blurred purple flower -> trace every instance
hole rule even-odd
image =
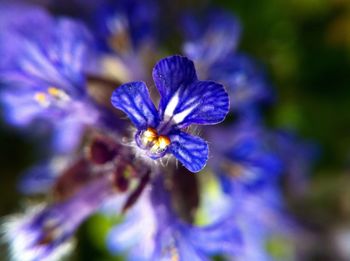
[[[312,169],[316,159],[318,158],[321,152],[318,146],[314,143],[310,141],[304,141],[294,133],[289,131],[282,130],[270,133],[270,137],[273,148],[280,159],[283,165],[283,171],[285,174],[287,182],[287,186],[290,190],[293,195],[302,195],[307,192],[309,185],[310,176],[312,172]]]
[[[199,72],[199,76],[205,79],[212,80],[222,83],[229,90],[231,110],[235,111],[239,111],[247,116],[246,110],[252,110],[256,104],[263,102],[268,102],[272,100],[273,96],[271,89],[262,69],[248,56],[237,52],[237,48],[240,38],[241,28],[236,18],[230,13],[221,10],[209,11],[204,19],[195,20],[194,16],[186,16],[184,20],[185,25],[184,30],[185,40],[183,46],[183,51],[186,56],[193,60]]]
[[[197,227],[186,223],[178,218],[171,207],[170,195],[165,189],[162,178],[156,178],[152,185],[153,189],[149,188],[140,199],[137,205],[127,214],[126,218],[122,223],[111,230],[108,239],[108,245],[112,252],[118,253],[128,250],[130,260],[208,260],[211,255],[226,253],[233,256],[236,255],[241,247],[241,236],[238,230],[234,226],[234,220],[219,221],[204,227]],[[139,222],[142,218],[143,222]]]
[[[42,207],[34,208],[28,213],[23,216],[12,216],[7,218],[4,222],[2,229],[3,229],[4,237],[10,245],[11,257],[15,260],[27,261],[38,260],[61,260],[62,255],[66,254],[71,247],[69,242],[78,226],[89,216],[96,211],[105,200],[114,193],[110,175],[106,175],[96,180],[78,193],[72,198],[64,202],[54,204]]]
[[[203,66],[210,67],[216,62],[226,58],[236,50],[240,39],[241,29],[239,22],[231,13],[220,10],[212,10],[205,14],[201,14],[201,19],[192,14],[184,16],[183,22],[184,34],[186,39],[183,46],[183,50],[186,55],[197,63]]]
[[[237,53],[221,60],[213,65],[208,73],[208,78],[217,80],[223,84],[229,89],[231,109],[237,111],[241,111],[249,109],[259,103],[272,101],[273,95],[267,79],[263,71],[249,56]]]
[[[155,0],[150,0],[143,1],[137,0],[122,0],[120,1],[110,1],[101,5],[94,13],[93,19],[91,26],[100,38],[102,43],[104,42],[107,48],[113,47],[112,48],[117,51],[131,51],[131,49],[141,49],[143,44],[147,44],[154,41],[156,38],[156,24],[158,12],[158,6]]]
[[[267,134],[263,127],[259,124],[249,122],[245,123],[244,122],[226,127],[219,127],[210,131],[210,137],[212,141],[212,148],[213,156],[209,164],[219,176],[219,177],[226,185],[226,180],[231,180],[228,182],[236,182],[249,188],[258,188],[264,183],[271,183],[276,181],[280,175],[282,170],[282,164],[276,153],[269,147]]]
[[[84,126],[94,124],[98,119],[99,112],[88,96],[86,86],[85,74],[95,69],[96,61],[94,54],[94,41],[87,29],[80,23],[64,18],[54,20],[45,11],[32,7],[5,5],[5,8],[0,10],[5,14],[0,20],[0,40],[0,55],[4,54],[5,60],[0,66],[0,81],[2,86],[1,99],[5,109],[5,116],[9,122],[16,125],[23,126],[39,121],[46,125],[50,125],[54,131],[54,148],[62,152],[69,151],[77,145],[80,140]],[[25,13],[23,17],[19,14]]]

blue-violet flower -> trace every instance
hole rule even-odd
[[[143,151],[148,157],[155,160],[163,157],[169,153],[173,154],[187,169],[193,172],[198,172],[204,167],[208,158],[208,144],[202,139],[185,132],[184,129],[192,124],[215,124],[223,121],[228,111],[229,103],[228,95],[222,85],[211,81],[198,81],[193,62],[185,57],[179,56],[172,56],[159,61],[153,69],[153,79],[161,96],[158,111],[154,105],[147,88],[145,82],[133,82],[124,84],[115,90],[111,99],[113,105],[127,114],[130,119],[136,127],[135,140],[137,147]]]

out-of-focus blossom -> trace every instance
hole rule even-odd
[[[92,26],[100,37],[102,41],[104,41],[109,48],[120,53],[132,51],[134,49],[138,49],[142,48],[142,44],[147,44],[155,40],[156,21],[158,12],[157,3],[152,0],[141,1],[139,0],[123,0],[121,1],[111,1],[105,4],[102,4],[95,14],[95,22]]]
[[[9,217],[2,227],[5,239],[9,242],[11,251],[11,257],[15,260],[60,260],[61,256],[69,249],[69,242],[73,234],[80,224],[90,215],[95,212],[107,197],[114,193],[114,189],[110,180],[113,176],[107,175],[87,186],[71,199],[61,203],[57,203],[52,205],[39,207],[21,216],[17,216]]]
[[[201,16],[201,22],[198,22],[199,18],[192,14],[185,16],[183,29],[184,28],[185,41],[183,47],[184,53],[200,65],[199,68],[206,70],[205,68],[211,67],[216,62],[226,58],[234,51],[235,51],[240,39],[240,35],[241,29],[237,19],[230,13],[220,10],[215,10]]]
[[[285,260],[294,260],[296,231],[301,230],[287,212],[283,202],[282,196],[277,187],[276,182],[266,183],[253,190],[249,189],[242,183],[237,183],[234,176],[222,182],[217,184],[213,179],[203,186],[201,214],[204,224],[215,222],[224,218],[234,220],[234,225],[241,234],[242,244],[234,260],[250,260],[254,261],[267,260],[274,260],[273,253],[269,248],[269,244],[273,244],[276,238],[281,240],[279,247],[283,250]],[[226,224],[226,229],[233,229],[231,224]],[[225,187],[223,192],[221,186]]]
[[[68,161],[64,156],[58,156],[52,158],[33,167],[24,173],[19,183],[19,190],[24,194],[38,194],[45,193],[49,192],[52,188],[56,180],[62,171],[67,167]]]
[[[219,185],[216,189],[217,193],[203,191],[204,197],[202,214],[207,221],[217,220],[228,216],[235,220],[237,226],[242,234],[242,245],[240,254],[235,259],[240,260],[273,260],[273,255],[268,248],[270,244],[275,244],[275,238],[281,238],[287,240],[286,244],[282,242],[281,251],[291,260],[295,253],[292,242],[295,238],[295,231],[299,229],[295,223],[289,216],[283,203],[282,196],[279,191],[278,184],[283,168],[283,162],[270,142],[270,133],[264,129],[261,125],[248,121],[225,127],[210,130],[210,137],[215,141],[212,145],[214,155],[209,164],[213,169],[219,180]],[[222,137],[230,137],[229,140]],[[211,215],[212,211],[216,214]]]
[[[242,253],[238,260],[250,260],[254,261],[267,260],[273,260],[273,254],[268,250],[269,243],[273,243],[274,238],[286,239],[289,240],[285,244],[289,245],[290,250],[287,250],[284,258],[287,260],[293,260],[294,250],[292,246],[297,227],[294,221],[290,219],[289,214],[286,212],[281,199],[281,195],[274,186],[268,185],[263,188],[253,193],[248,191],[231,191],[231,197],[237,206],[236,210],[237,214],[235,217],[243,237],[243,242]],[[283,244],[282,239],[280,244]]]
[[[248,55],[237,53],[219,61],[213,65],[208,73],[208,79],[214,79],[220,82],[230,90],[230,102],[232,110],[239,111],[250,109],[259,103],[271,101],[273,97],[272,92],[267,79],[262,69]]]
[[[0,79],[2,87],[1,98],[5,108],[5,114],[9,122],[20,126],[24,126],[38,121],[53,128],[54,132],[54,148],[63,152],[69,151],[77,145],[81,137],[84,126],[93,124],[97,121],[99,112],[89,98],[87,91],[85,74],[95,68],[96,62],[94,55],[94,40],[84,25],[69,19],[63,18],[55,20],[41,9],[20,7],[14,6],[6,6],[0,11],[5,14],[0,20],[1,34],[0,54],[4,54],[5,60],[0,67]],[[26,12],[26,16],[18,18],[16,14]],[[41,28],[34,32],[32,28]]]
[[[195,20],[193,16],[186,17],[184,30],[185,40],[183,47],[184,53],[193,60],[199,72],[200,77],[205,79],[217,81],[223,84],[229,90],[231,110],[245,112],[247,110],[251,110],[257,103],[269,101],[273,98],[271,89],[262,69],[248,56],[244,54],[238,53],[236,49],[240,39],[240,34],[241,28],[236,18],[231,14],[221,11],[213,11],[208,13],[201,23]]]
[[[151,99],[146,85],[142,82],[134,82],[123,85],[114,91],[112,98],[112,102],[115,107],[125,112],[133,123],[138,128],[135,137],[136,144],[150,159],[158,159],[164,157],[167,153],[171,153],[188,169],[193,172],[198,172],[205,166],[208,156],[208,150],[207,143],[199,137],[193,136],[182,130],[192,124],[215,124],[223,121],[228,111],[229,102],[227,94],[222,85],[209,81],[198,81],[193,63],[185,57],[177,56],[173,56],[164,59],[157,63],[153,70],[153,77],[161,97],[158,112]]]
[[[241,236],[238,230],[234,226],[234,220],[229,220],[221,221],[202,227],[197,227],[186,223],[178,218],[171,207],[171,203],[168,192],[165,189],[162,179],[157,178],[153,184],[153,189],[148,189],[136,205],[131,209],[123,223],[115,227],[111,232],[108,238],[108,243],[113,252],[121,252],[128,250],[130,260],[208,260],[211,255],[226,253],[234,256],[238,253],[241,246]],[[140,223],[140,218],[145,221]]]
[[[209,164],[219,176],[221,180],[231,180],[240,186],[243,184],[250,188],[259,187],[263,183],[270,183],[276,181],[281,174],[282,166],[281,161],[269,146],[267,136],[263,127],[257,124],[244,123],[222,128],[213,129],[210,134],[211,139],[216,142],[212,142],[213,156]],[[229,139],[222,137],[229,137]]]
[[[157,42],[157,33],[156,35],[158,12],[158,6],[156,1],[152,0],[140,1],[141,0],[107,1],[101,4],[94,11],[87,21],[89,25],[94,31],[98,41],[101,50],[104,54],[102,58],[102,65],[104,73],[107,77],[117,80],[122,83],[130,81],[134,81],[142,79],[146,81],[149,76],[147,69],[155,62],[158,55],[156,50]]]
[[[312,172],[312,167],[320,152],[318,147],[313,143],[309,141],[304,141],[291,132],[285,131],[279,131],[270,134],[270,138],[273,148],[278,156],[281,160],[283,165],[283,171],[285,172],[287,181],[287,185],[292,193],[295,195],[300,195],[305,194],[309,186],[310,175]]]

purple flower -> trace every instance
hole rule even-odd
[[[241,28],[237,19],[231,13],[221,10],[212,10],[206,15],[201,14],[200,19],[196,20],[193,15],[185,17],[183,27],[186,40],[183,46],[183,50],[186,55],[195,61],[202,65],[202,67],[210,66],[214,63],[222,59],[224,59],[236,49],[240,39]]]
[[[304,141],[294,133],[290,131],[284,131],[280,130],[270,134],[270,138],[273,144],[273,148],[278,156],[281,160],[283,164],[283,170],[286,175],[287,183],[287,187],[294,196],[300,196],[307,192],[309,185],[310,174],[312,173],[312,169],[316,159],[318,158],[320,153],[320,149],[316,144],[311,141]],[[289,156],[293,154],[293,157]]]
[[[286,210],[282,200],[282,196],[278,188],[275,184],[271,185],[269,184],[259,190],[254,192],[241,189],[236,186],[230,193],[230,197],[235,210],[234,219],[235,219],[239,230],[241,231],[243,243],[242,250],[238,259],[236,260],[251,260],[256,261],[267,260],[273,260],[273,254],[268,251],[267,247],[269,243],[276,238],[283,239],[288,242],[290,249],[292,249],[293,239],[297,230],[297,225]],[[293,259],[293,250],[289,250],[291,251],[283,254],[290,255],[285,259]]]
[[[99,113],[87,94],[85,78],[86,73],[94,70],[96,63],[96,58],[94,54],[94,41],[88,30],[81,23],[65,18],[55,20],[44,11],[38,8],[23,6],[9,5],[0,11],[6,13],[0,20],[1,33],[0,54],[5,56],[5,62],[0,64],[0,81],[2,85],[1,98],[5,111],[5,116],[10,123],[20,126],[25,126],[38,121],[54,130],[54,148],[63,152],[69,151],[76,146],[80,139],[80,135],[86,125],[91,125],[97,121]],[[16,14],[27,14],[22,17]]]
[[[231,55],[213,64],[208,71],[208,78],[216,80],[223,83],[229,90],[231,105],[231,110],[241,110],[251,109],[255,104],[272,101],[273,96],[272,91],[262,68],[255,63],[253,59],[246,55],[237,53],[239,54]]]
[[[206,222],[212,222],[217,223],[218,220],[234,220],[234,224],[230,223],[225,224],[226,230],[237,229],[240,233],[242,243],[240,249],[235,256],[234,260],[251,260],[255,261],[268,260],[274,260],[271,254],[266,247],[275,239],[282,239],[289,244],[290,250],[294,239],[298,227],[295,221],[291,218],[284,205],[282,195],[277,186],[277,182],[265,183],[256,190],[249,190],[243,183],[237,183],[232,176],[227,182],[225,194],[213,179],[210,183],[205,184],[203,189],[202,214],[206,219]]]
[[[184,129],[193,124],[215,124],[223,121],[228,111],[229,101],[228,96],[223,86],[217,83],[210,81],[198,81],[193,62],[184,57],[178,56],[173,56],[160,60],[153,69],[153,78],[160,95],[159,109],[157,110],[151,99],[145,83],[141,82],[134,82],[125,84],[116,89],[113,94],[111,99],[114,106],[126,113],[137,129],[135,136],[135,141],[138,148],[151,159],[159,159],[170,153],[174,155],[186,168],[193,172],[198,172],[204,167],[208,158],[208,147],[205,141],[184,131]]]
[[[239,183],[251,188],[258,187],[263,183],[272,183],[280,177],[282,166],[280,159],[275,155],[273,150],[269,147],[268,140],[268,136],[265,129],[258,124],[247,122],[241,122],[241,123],[223,128],[219,128],[213,129],[210,133],[211,140],[213,140],[212,146],[213,150],[213,156],[210,161],[210,165],[219,176],[224,185],[227,180]],[[226,139],[221,138],[226,136]]]
[[[14,260],[59,260],[71,247],[69,242],[78,226],[89,216],[97,210],[103,202],[115,192],[113,188],[110,175],[105,175],[91,183],[76,194],[75,197],[63,202],[59,202],[45,207],[32,208],[31,211],[23,216],[17,216],[9,217],[2,225],[4,236],[10,244],[11,255]]]
[[[147,189],[137,204],[130,211],[123,222],[112,229],[108,237],[108,245],[111,251],[115,253],[122,252],[128,249],[128,259],[133,260],[209,260],[209,256],[224,253],[232,256],[236,255],[241,246],[241,242],[240,233],[234,225],[234,220],[222,220],[202,227],[198,227],[187,223],[179,219],[173,209],[169,194],[164,187],[162,178],[157,178],[153,184],[153,189]]]
[[[18,187],[21,193],[28,195],[33,194],[41,194],[50,192],[58,177],[68,165],[68,159],[62,156],[61,157],[57,156],[58,157],[53,157],[34,166],[27,170],[21,178]]]
[[[239,42],[241,29],[239,23],[232,14],[222,11],[215,10],[208,13],[203,20],[202,16],[197,22],[193,17],[185,19],[184,33],[185,37],[185,41],[183,45],[183,51],[186,56],[193,60],[202,78],[216,81],[224,84],[227,89],[230,96],[230,100],[231,110],[242,112],[246,114],[246,110],[251,110],[254,105],[261,102],[269,102],[273,97],[270,86],[262,69],[248,56],[237,52],[236,48]]]
[[[100,6],[94,14],[94,19],[92,26],[97,35],[101,38],[101,43],[105,44],[107,48],[121,53],[124,52],[130,52],[133,48],[136,50],[142,48],[142,45],[155,41],[156,19],[158,12],[158,6],[155,0],[123,0],[119,1],[116,1],[100,4]]]

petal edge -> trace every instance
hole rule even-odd
[[[170,135],[170,138],[172,142],[170,146],[170,151],[183,165],[185,167],[192,172],[198,172],[204,168],[208,159],[209,152],[207,143],[199,137],[191,135],[187,133],[180,131],[180,132]]]
[[[144,82],[130,82],[122,85],[115,90],[112,95],[111,100],[114,107],[121,110],[126,113],[129,118],[138,129],[149,127],[147,126],[155,127],[158,125],[159,119],[158,113],[150,97],[150,95],[146,85]]]

